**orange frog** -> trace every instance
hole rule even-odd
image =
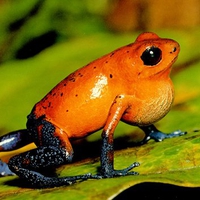
[[[148,32],[139,35],[135,42],[114,51],[94,61],[72,73],[51,90],[43,99],[36,104],[28,116],[27,125],[27,129],[12,132],[0,138],[0,151],[6,151],[16,149],[33,142],[36,144],[37,148],[13,157],[9,161],[8,165],[11,171],[31,183],[33,187],[52,187],[71,184],[79,180],[106,178],[129,175],[133,175],[138,173],[129,170],[140,165],[136,162],[127,168],[120,170],[115,170],[113,162],[114,158],[113,139],[114,131],[120,120],[131,125],[137,126],[145,132],[145,137],[143,143],[147,142],[151,138],[157,141],[161,141],[166,138],[171,138],[185,134],[185,132],[177,131],[167,134],[163,133],[156,129],[153,123],[159,120],[167,114],[170,109],[174,95],[173,86],[169,76],[172,65],[177,58],[180,48],[178,43],[173,40],[160,38],[156,34]],[[100,129],[103,129],[102,136],[101,159],[101,169],[97,175],[88,174],[66,177],[47,177],[40,172],[66,163],[71,162],[73,155],[73,149],[70,142],[73,139],[77,139],[85,137]]]

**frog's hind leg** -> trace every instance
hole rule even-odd
[[[32,187],[37,188],[46,188],[55,187],[72,184],[78,180],[84,180],[89,178],[90,174],[83,175],[77,176],[65,177],[61,178],[57,177],[47,177],[40,173],[40,170],[48,170],[49,168],[56,167],[60,165],[65,163],[70,160],[72,155],[68,154],[64,149],[51,146],[47,147],[40,147],[13,157],[10,160],[8,164],[10,169],[14,172],[21,178],[29,182]]]
[[[15,156],[10,159],[8,165],[11,170],[21,178],[22,178],[29,182],[33,187],[38,188],[46,188],[55,187],[59,186],[72,184],[78,180],[84,180],[89,178],[90,174],[66,177],[62,178],[49,176],[44,175],[44,172],[46,175],[48,171],[54,169],[60,165],[68,163],[72,161],[73,155],[73,149],[66,133],[59,129],[55,127],[50,123],[46,121],[43,121],[36,127],[38,131],[34,131],[34,127],[30,127],[32,134],[30,134],[30,137],[35,138],[35,143],[37,146],[37,148],[23,153]]]
[[[153,139],[158,142],[165,140],[163,139],[178,137],[186,134],[188,132],[183,132],[179,130],[173,132],[168,134],[166,133],[164,133],[160,131],[153,125],[149,125],[149,126],[138,127],[141,128],[145,133],[145,138],[139,143],[143,144],[146,143],[151,139]]]
[[[27,130],[28,129],[21,129],[23,130],[19,130],[8,133],[7,134],[0,137],[0,151],[9,151],[17,149],[22,147],[28,144],[32,143],[30,136],[29,138],[29,134]],[[1,160],[0,161],[0,176],[5,176],[14,175],[14,173],[10,171],[10,170],[8,167],[7,163],[6,163]]]
[[[0,137],[0,151],[6,151],[15,150],[20,148],[24,146],[33,142],[31,139],[31,138],[27,129],[21,129],[23,130],[19,130],[8,133],[7,134]]]
[[[15,175],[9,168],[7,164],[8,163],[6,163],[1,160],[0,161],[0,177],[7,176]]]

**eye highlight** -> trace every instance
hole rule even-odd
[[[145,65],[152,66],[157,64],[162,58],[162,51],[158,48],[153,46],[148,48],[142,53],[142,54],[141,58],[144,64]]]

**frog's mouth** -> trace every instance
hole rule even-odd
[[[163,69],[155,74],[155,75],[162,74],[169,70],[170,71],[172,67],[173,63],[174,64],[178,57],[178,54],[175,58],[174,56],[174,60],[173,58],[172,61]]]

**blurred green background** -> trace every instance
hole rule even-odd
[[[199,46],[200,42],[199,38],[200,32],[200,2],[197,0],[188,1],[184,0],[164,1],[131,0],[96,0],[95,2],[91,0],[75,0],[71,1],[63,0],[31,0],[27,1],[19,0],[0,0],[0,134],[17,129],[25,128],[26,121],[26,117],[30,112],[34,104],[38,101],[56,84],[74,70],[103,55],[121,46],[125,45],[134,41],[138,34],[144,31],[152,31],[163,37],[171,38],[178,41],[181,46],[181,53],[172,73],[172,77],[175,84],[176,93],[176,97],[173,110],[157,125],[166,131],[171,131],[174,129],[182,129],[186,130],[199,129],[198,113],[199,111],[199,57],[200,51]],[[130,133],[133,129],[132,127],[120,125],[116,133]]]

